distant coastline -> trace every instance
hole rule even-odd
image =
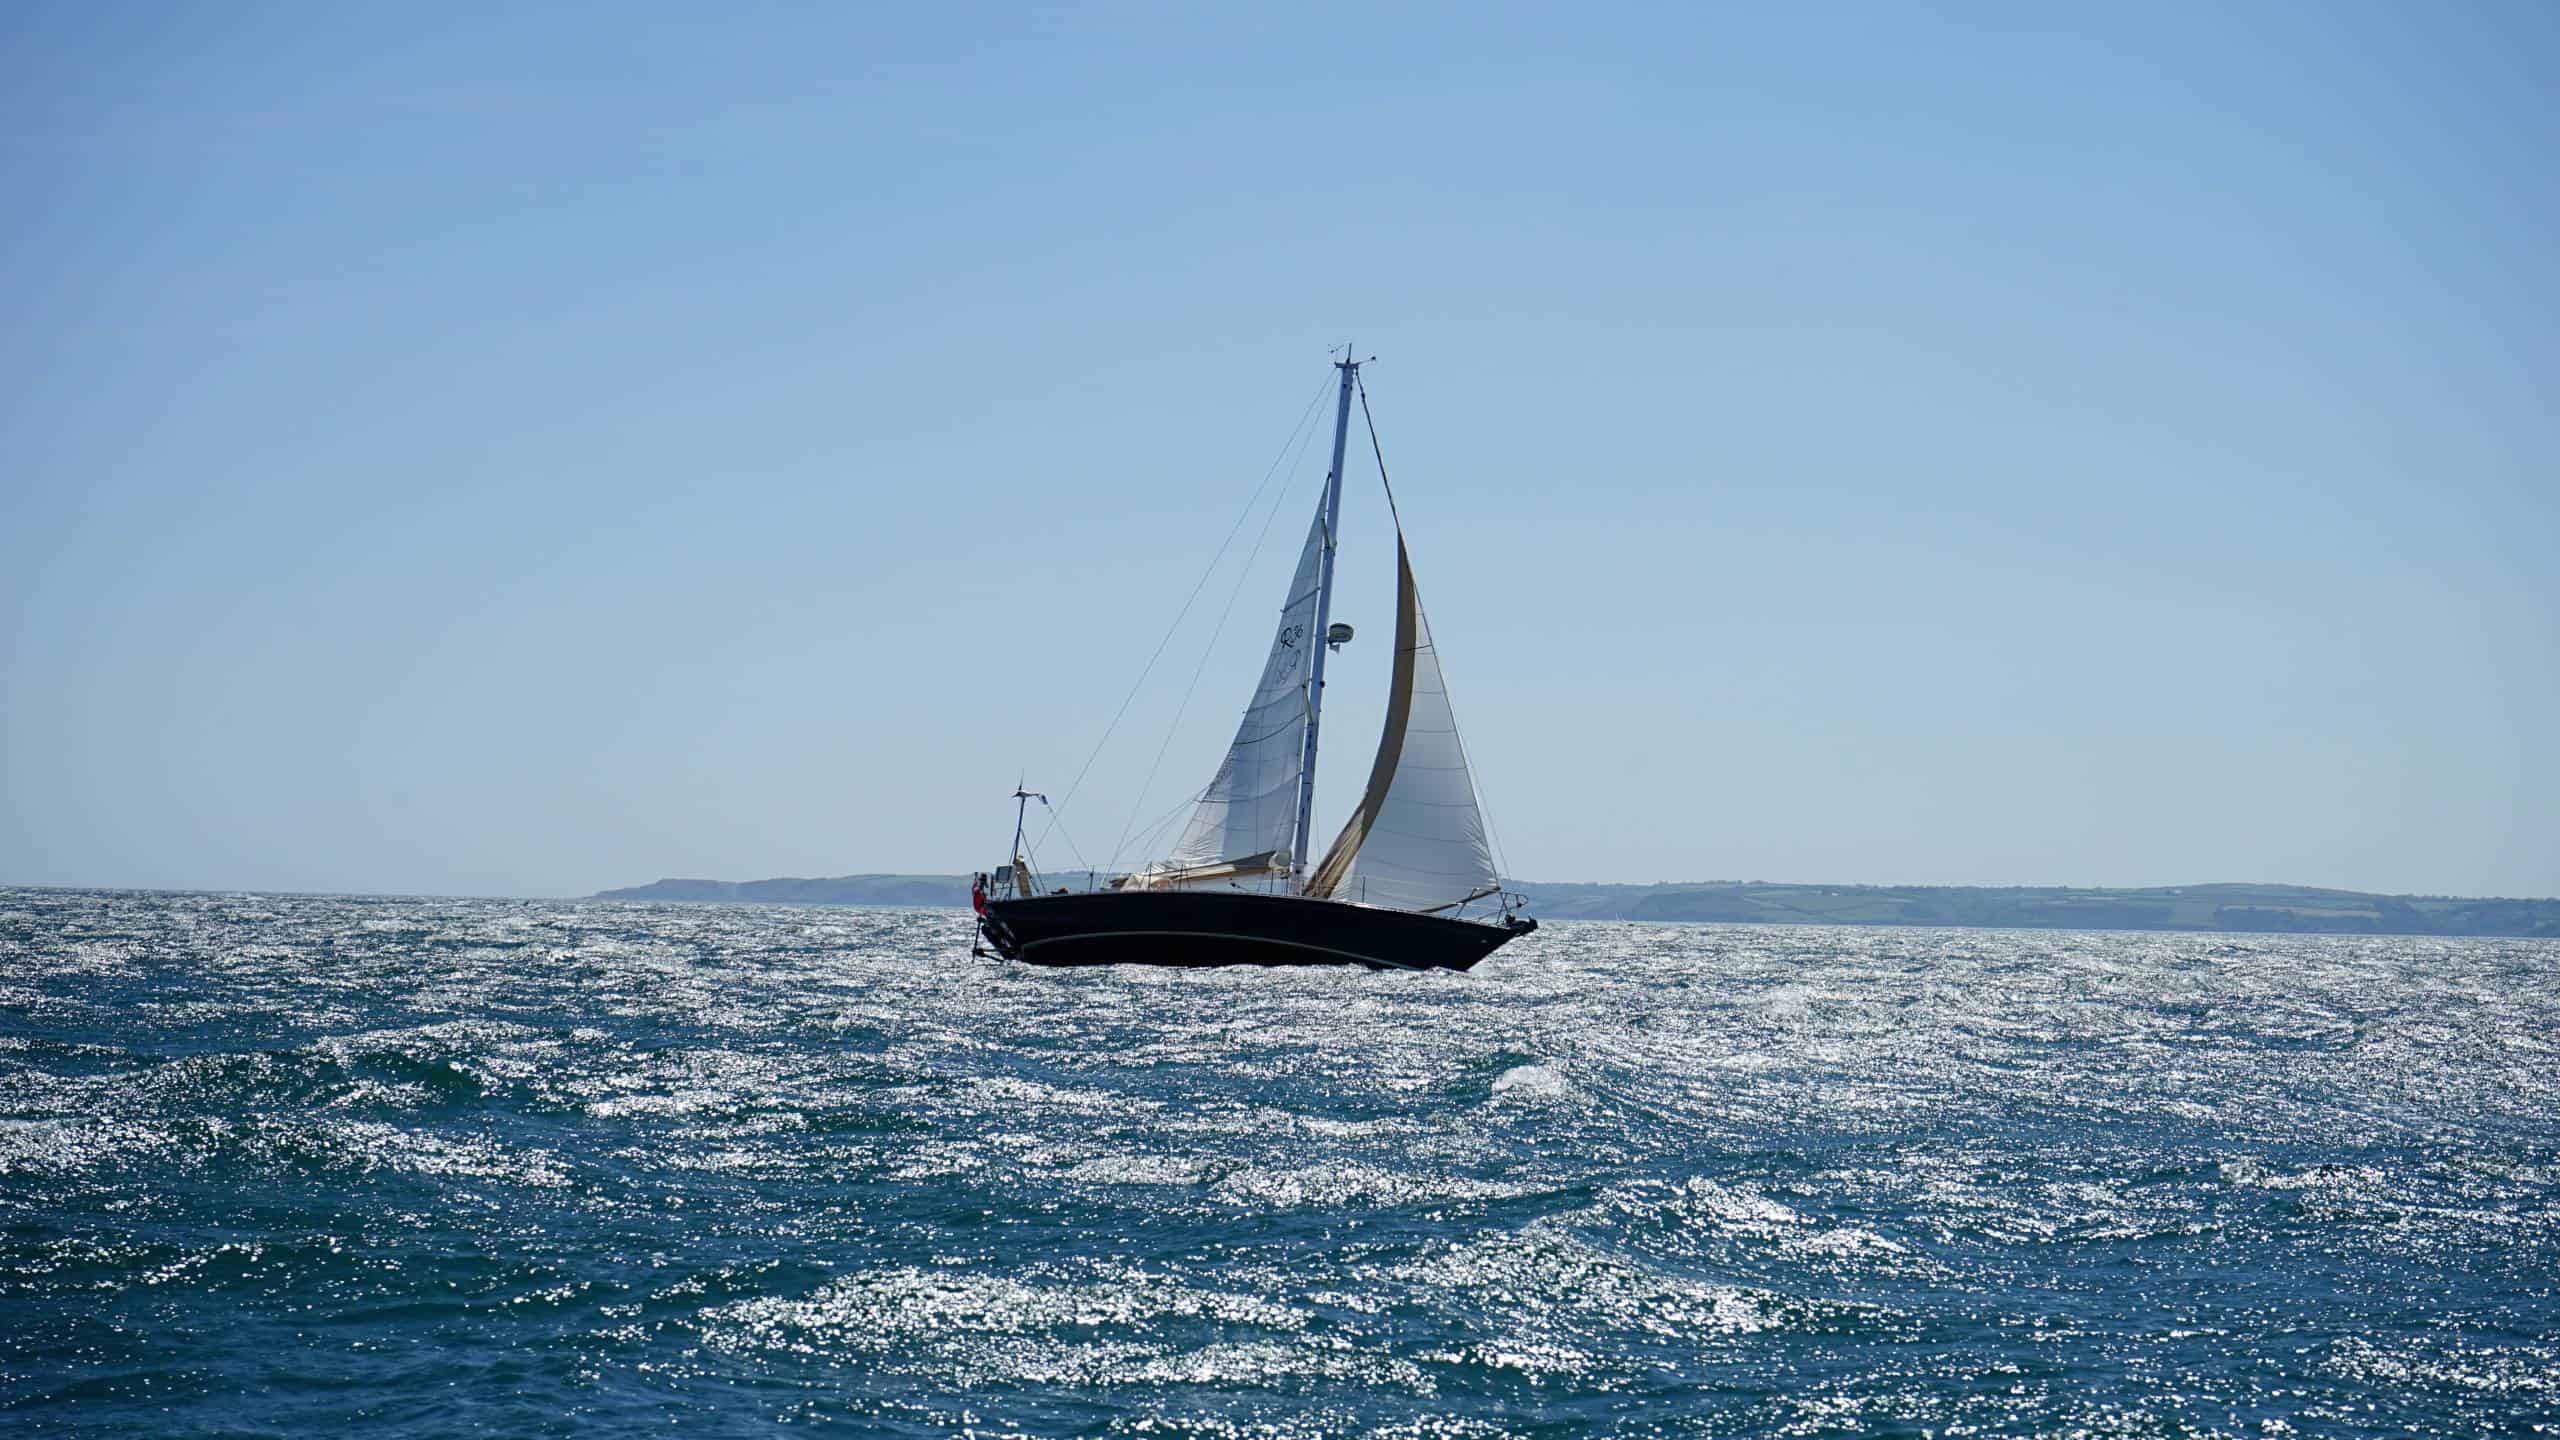
[[[1546,919],[2266,933],[2485,936],[2560,938],[2560,899],[2510,899],[2391,895],[2273,884],[2212,884],[2139,889],[1768,884],[1759,882],[1604,884],[1516,882],[1536,913]],[[753,880],[663,879],[650,884],[598,892],[604,900],[817,905],[892,905],[955,908],[967,905],[968,875],[862,874],[834,877]],[[1087,876],[1076,872],[1051,878],[1080,889]]]

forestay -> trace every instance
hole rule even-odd
[[[1499,884],[1486,829],[1404,543],[1399,532],[1396,651],[1385,727],[1363,798],[1325,858],[1309,878],[1304,892],[1413,911],[1446,909],[1499,891]]]

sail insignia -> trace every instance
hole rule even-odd
[[[1319,570],[1327,539],[1324,513],[1321,505],[1308,533],[1259,682],[1218,771],[1199,799],[1180,839],[1159,871],[1190,870],[1292,849],[1309,715],[1307,701],[1318,640]]]

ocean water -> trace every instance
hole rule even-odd
[[[889,1435],[2448,1435],[2556,1433],[2560,1395],[2560,944],[2523,941],[1554,924],[1466,976],[1320,971],[1042,971],[971,958],[960,913],[26,891],[0,891],[0,1432],[105,1435],[771,1434],[777,1422]]]

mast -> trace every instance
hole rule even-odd
[[[1312,811],[1320,713],[1323,691],[1330,609],[1348,417],[1359,366],[1346,345],[1344,360],[1335,363],[1342,373],[1337,409],[1337,420],[1323,509],[1324,538],[1318,565],[1317,606],[1309,641],[1311,666],[1306,701],[1307,722],[1299,782],[1298,807],[1291,848],[1291,874],[1303,874],[1312,837]]]
[[[1028,861],[1025,856],[1024,836],[1028,800],[1040,799],[1045,807],[1049,802],[1045,795],[1028,791],[1019,780],[1013,798],[1017,798],[1017,825],[1012,848],[1014,877],[1017,893],[1022,898],[1030,898],[1036,892]]]

